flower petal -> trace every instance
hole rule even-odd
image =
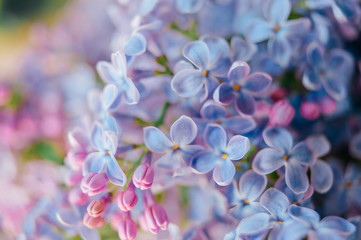
[[[240,37],[236,36],[233,36],[231,40],[231,50],[232,48],[231,54],[233,55],[232,59],[238,61],[236,60],[248,61],[254,56],[257,51],[257,46],[253,43],[248,42]]]
[[[190,144],[195,138],[197,134],[197,127],[194,121],[189,117],[183,115],[172,124],[170,131],[170,136],[173,142],[179,145],[183,145]]]
[[[107,164],[106,173],[108,178],[110,182],[114,184],[114,185],[123,186],[126,184],[127,180],[126,176],[123,171],[120,167],[116,160],[113,156],[107,156]]]
[[[91,134],[91,143],[94,148],[100,151],[105,150],[104,139],[104,133],[103,128],[100,123],[96,122],[95,122],[92,127]]]
[[[117,51],[111,55],[111,60],[113,65],[117,71],[120,76],[122,77],[126,77],[127,75],[127,63],[126,58],[124,52]]]
[[[109,83],[115,84],[117,85],[121,81],[122,77],[121,73],[118,72],[114,67],[114,66],[109,63],[104,61],[101,61],[97,63],[96,67],[97,71],[104,82]]]
[[[127,104],[129,105],[133,105],[138,103],[140,98],[140,94],[138,90],[133,82],[130,78],[126,78],[125,81],[126,84],[122,85],[124,86],[121,91],[124,92],[125,99]]]
[[[315,157],[310,150],[305,142],[301,142],[297,144],[294,146],[289,154],[289,158],[292,159],[290,158],[294,159],[300,163],[306,165],[310,165],[314,163],[315,159]]]
[[[233,63],[229,71],[228,76],[229,81],[233,83],[237,83],[241,85],[242,85],[244,79],[248,76],[250,72],[250,68],[248,64],[245,62],[241,61],[237,61]]]
[[[84,172],[86,173],[89,172],[101,173],[104,169],[106,162],[106,158],[104,153],[100,152],[94,152],[89,154],[88,154],[84,162],[83,171]]]
[[[155,152],[162,153],[166,151],[172,147],[172,143],[171,142],[159,129],[152,126],[148,126],[150,127],[145,127],[143,130],[144,136],[144,140],[145,144],[151,151]]]
[[[219,152],[223,152],[225,150],[227,142],[227,135],[225,131],[220,125],[216,124],[208,124],[205,130],[204,135],[204,139],[207,144],[211,147]]]
[[[315,211],[311,209],[304,207],[300,207],[296,205],[292,204],[288,209],[288,212],[291,217],[304,223],[307,223],[316,224],[320,221],[320,217],[318,213]]]
[[[193,14],[198,12],[201,8],[203,4],[203,0],[176,0],[175,3],[175,5],[177,9],[180,13],[187,14]]]
[[[242,134],[247,133],[251,131],[256,128],[256,123],[254,119],[252,118],[237,116],[233,116],[235,117],[232,117],[222,120],[221,123],[227,130],[231,130],[234,134]]]
[[[213,65],[220,65],[218,60],[225,59],[229,58],[230,52],[229,44],[227,42],[224,38],[208,36],[200,38],[204,42],[205,42],[208,47],[210,54],[210,63]],[[229,70],[227,69],[226,73]]]
[[[272,80],[272,79],[268,74],[260,73],[254,73],[247,77],[247,78],[244,85],[243,84],[243,88],[251,92],[258,93],[265,91],[271,84]]]
[[[252,215],[241,220],[238,226],[237,227],[237,234],[251,235],[255,234],[260,233],[267,230],[269,227],[269,220],[270,216],[266,213],[259,213]]]
[[[74,226],[80,221],[80,217],[75,211],[68,209],[61,209],[56,213],[56,217],[62,224],[70,226]]]
[[[232,181],[236,171],[233,162],[227,159],[221,161],[219,161],[217,165],[215,167],[213,171],[213,178],[216,183],[221,186],[225,186],[230,184]]]
[[[333,181],[333,173],[331,168],[328,163],[325,162],[321,160],[317,160],[317,161],[311,168],[311,182],[315,190],[316,191],[320,193],[325,193],[331,188]]]
[[[320,90],[322,86],[322,83],[318,74],[312,67],[307,67],[302,78],[302,82],[305,87],[306,88],[310,90]]]
[[[286,67],[289,63],[294,50],[289,41],[286,37],[277,36],[274,38],[269,39],[268,43],[267,44],[267,49],[269,53],[274,59],[277,63],[279,63],[282,67]]]
[[[171,86],[173,90],[174,91],[179,95],[183,97],[191,97],[196,95],[202,89],[205,84],[205,78],[201,73],[200,71],[193,69],[184,69],[177,73],[173,78],[171,82]]]
[[[293,144],[293,140],[291,135],[286,129],[278,127],[269,127],[263,131],[263,137],[266,144],[271,147],[281,150],[285,151],[286,154],[290,148],[291,150],[291,148]]]
[[[260,204],[270,212],[270,213],[276,217],[281,216],[287,209],[289,205],[289,201],[287,197],[287,196],[280,191],[274,188],[269,188],[269,189],[265,191],[262,195],[260,199]]]
[[[307,47],[306,53],[307,61],[309,65],[316,68],[320,66],[324,59],[325,51],[323,47],[318,43],[316,42],[311,42]]]
[[[116,85],[112,84],[107,84],[103,90],[102,95],[102,103],[105,109],[115,109],[119,103],[119,101],[118,100],[117,104],[114,104],[119,96],[118,89]]]
[[[270,21],[275,24],[279,25],[287,20],[289,15],[291,11],[291,4],[289,0],[267,0],[269,1],[265,1],[265,3],[263,6],[263,12],[265,17]]]
[[[91,229],[85,226],[86,225],[81,225],[79,231],[79,233],[82,238],[82,239],[93,240],[101,240],[100,236],[97,230],[95,229]]]
[[[233,102],[234,97],[233,90],[231,86],[227,83],[221,83],[216,89],[213,94],[213,97],[216,102],[226,105],[228,105]]]
[[[307,18],[297,18],[299,19],[290,20],[285,23],[282,30],[285,35],[285,37],[290,38],[298,38],[303,36],[307,34],[309,31],[311,27],[311,21]]]
[[[253,97],[247,93],[243,92],[238,92],[238,96],[236,98],[236,109],[241,113],[247,114],[248,115],[252,115],[255,111],[255,101]]]
[[[216,163],[219,159],[219,157],[213,154],[215,153],[208,151],[204,151],[195,155],[195,156],[192,160],[192,168],[198,172],[199,173],[206,173],[210,171],[215,167]]]
[[[330,152],[331,148],[330,142],[328,140],[324,135],[315,135],[307,138],[306,141],[308,148],[318,157],[324,156],[325,155]]]
[[[331,229],[339,233],[339,234],[346,235],[353,233],[356,229],[355,225],[354,225],[348,221],[340,217],[336,216],[327,216],[320,221],[319,228],[326,229]]]
[[[273,33],[273,29],[271,25],[267,22],[263,20],[257,19],[258,20],[254,20],[252,24],[248,27],[246,32],[245,35],[247,40],[251,42],[256,43],[261,42],[268,39],[271,35]]]
[[[212,119],[216,120],[217,119],[224,118],[227,114],[227,113],[226,109],[222,106],[217,104],[213,101],[209,100],[204,103],[200,111],[201,116],[204,118],[208,119]]]
[[[124,50],[127,55],[132,56],[140,55],[146,51],[146,45],[147,43],[145,37],[140,33],[134,33],[124,47]]]
[[[267,174],[271,173],[280,168],[284,165],[283,154],[276,150],[269,148],[265,148],[258,152],[253,161],[252,165],[252,169],[256,172],[260,174]]]
[[[226,148],[226,153],[228,154],[228,158],[231,160],[238,160],[244,157],[244,155],[248,152],[250,147],[250,143],[248,138],[240,135],[236,135],[231,138]]]
[[[297,162],[295,161],[290,160],[285,163],[285,170],[286,170],[285,174],[285,178],[287,186],[293,191],[298,194],[306,192],[309,186],[309,183],[308,178],[306,172],[307,169]]]
[[[210,63],[210,58],[211,58],[209,49],[207,45],[202,41],[196,41],[189,43],[184,47],[183,52],[184,57],[188,59],[190,61],[198,68],[202,70],[207,70]]]
[[[244,173],[241,177],[239,181],[239,188],[240,192],[247,200],[251,202],[256,200],[263,192],[267,184],[267,179],[264,175],[260,175],[256,173],[252,170],[248,170],[248,171]]]
[[[330,96],[336,100],[341,100],[345,98],[346,96],[346,90],[345,83],[340,80],[342,79],[336,78],[327,78],[323,83],[324,87],[326,91]]]

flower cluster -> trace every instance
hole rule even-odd
[[[62,110],[68,113],[68,143],[66,156],[60,172],[66,177],[62,185],[58,182],[58,193],[38,201],[24,217],[22,235],[30,239],[50,236],[54,239],[79,235],[84,239],[98,239],[105,236],[127,240],[138,239],[183,239],[192,240],[215,239],[235,240],[246,239],[360,239],[361,211],[361,117],[360,113],[361,75],[361,55],[356,46],[360,40],[361,24],[361,7],[355,0],[303,0],[159,0],[105,1],[100,18],[93,19],[95,29],[79,27],[66,37],[68,46],[85,59],[87,63],[64,56],[56,57],[68,63],[57,67],[51,72],[45,72],[46,66],[39,65],[39,69],[31,69],[35,64],[25,63],[24,78],[60,79],[61,92],[66,100]],[[85,78],[91,79],[79,93],[71,84]],[[87,107],[78,112],[74,99],[85,99],[86,94]],[[50,54],[50,49],[28,54],[31,59]],[[7,92],[0,87],[0,104]],[[64,73],[66,69],[73,69],[72,77]],[[96,39],[90,45],[85,39]],[[55,47],[62,49],[63,42]],[[95,34],[98,27],[102,34]],[[66,22],[59,25],[65,29]],[[98,5],[91,2],[88,7]]]

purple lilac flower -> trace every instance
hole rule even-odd
[[[174,170],[185,166],[189,166],[192,155],[202,149],[202,147],[198,145],[190,145],[194,140],[197,134],[197,127],[193,120],[189,117],[185,116],[181,116],[180,118],[175,121],[171,127],[170,132],[170,139],[161,132],[158,128],[150,126],[144,128],[144,140],[145,144],[151,151],[164,154],[157,162],[158,166]]]
[[[118,144],[118,139],[115,133],[110,131],[104,131],[103,127],[97,122],[95,122],[92,129],[91,134],[91,145],[98,151],[90,153],[86,158],[83,169],[83,173],[93,172],[100,173],[105,171],[108,178],[110,182],[116,185],[120,186],[124,186],[127,180],[125,175],[121,168],[120,168],[114,155],[116,152]]]
[[[230,186],[227,192],[228,201],[232,207],[230,211],[232,215],[238,219],[241,219],[247,216],[260,211],[261,206],[258,201],[259,197],[265,189],[267,184],[267,179],[264,175],[260,175],[256,173],[252,170],[247,170],[241,177],[239,181],[239,185],[238,189],[235,183]]]
[[[196,68],[190,66],[176,73],[171,83],[172,89],[178,94],[183,97],[193,97],[203,89],[204,91],[203,99],[207,98],[209,92],[212,92],[218,82],[216,77],[225,77],[228,70],[230,50],[227,42],[223,38],[205,37],[200,40],[192,42],[186,45],[183,50],[183,54]]]
[[[213,170],[213,178],[216,183],[222,186],[230,184],[234,176],[235,172],[235,167],[232,161],[239,160],[248,152],[250,145],[248,138],[238,135],[232,137],[227,144],[227,135],[224,129],[220,125],[216,124],[209,124],[206,128],[204,134],[204,140],[211,149],[202,151],[194,156],[192,160],[192,167],[196,172],[201,173],[205,173],[209,172]]]
[[[302,193],[307,191],[309,184],[308,178],[306,173],[307,167],[313,164],[315,160],[315,158],[305,142],[301,142],[293,146],[293,140],[291,134],[286,129],[278,127],[271,127],[264,130],[263,135],[264,140],[270,148],[265,148],[258,152],[253,161],[252,166],[254,171],[260,174],[268,174],[273,172],[283,166],[285,167],[285,178],[288,187],[296,193]]]
[[[308,45],[306,52],[307,56],[307,66],[304,72],[302,80],[303,84],[307,89],[315,91],[319,90],[323,87],[328,94],[336,100],[340,100],[346,97],[346,89],[348,78],[349,78],[353,68],[353,61],[350,55],[346,51],[339,49],[332,49],[327,55],[324,48],[324,47],[316,42],[312,42],[312,43]]]
[[[352,155],[353,156],[358,159],[361,159],[361,133],[358,133],[354,135],[350,141],[350,145],[349,146],[350,152]]]
[[[124,53],[118,52],[111,55],[112,64],[104,61],[97,62],[97,70],[102,78],[108,85],[104,88],[103,93],[102,99],[104,107],[109,110],[115,110],[123,97],[126,103],[130,105],[138,103],[140,96],[138,90],[132,81],[127,75],[127,70],[126,59]]]
[[[233,63],[228,73],[228,81],[221,84],[217,88],[214,92],[213,96],[216,101],[227,105],[235,101],[236,109],[241,113],[252,115],[255,111],[255,101],[253,95],[264,92],[270,85],[272,81],[271,77],[264,73],[254,73],[249,75],[250,71],[250,67],[246,62],[238,61]]]
[[[318,213],[312,209],[301,207],[295,205],[291,205],[288,210],[288,213],[296,222],[288,226],[281,234],[279,239],[290,240],[302,239],[307,236],[310,239],[322,240],[323,239],[343,239],[354,232],[355,232],[356,228],[354,225],[342,218],[337,216],[328,216],[324,218],[320,221],[320,217]]]
[[[263,6],[263,14],[265,19],[255,19],[246,32],[246,37],[249,41],[258,43],[268,39],[267,48],[269,52],[281,66],[287,66],[294,52],[294,42],[307,33],[311,26],[311,22],[306,18],[300,18],[293,20],[287,20],[291,12],[291,4],[289,0],[267,0]]]

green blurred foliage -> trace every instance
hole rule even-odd
[[[53,162],[57,164],[63,164],[64,157],[61,152],[57,147],[56,144],[53,143],[49,141],[44,141],[40,140],[31,144],[24,152],[23,155],[23,159],[27,161],[33,160],[36,159],[47,160]]]

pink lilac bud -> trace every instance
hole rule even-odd
[[[90,196],[94,196],[103,192],[106,188],[106,184],[108,180],[108,179],[105,173],[103,173],[99,174],[90,172],[86,174],[82,181],[81,186],[82,191]]]
[[[337,106],[337,105],[336,101],[328,97],[324,97],[319,101],[320,109],[322,113],[327,115],[331,114],[336,110]]]
[[[77,185],[82,181],[83,177],[82,172],[80,171],[72,171],[68,177],[67,176],[66,182],[67,186],[73,186]]]
[[[100,199],[98,200],[94,200],[90,202],[87,208],[87,211],[90,216],[95,217],[99,217],[104,211],[106,203],[104,199]]]
[[[67,154],[66,160],[69,165],[74,169],[81,169],[83,166],[84,161],[86,157],[89,154],[85,151],[80,149],[71,149]]]
[[[312,120],[314,120],[319,117],[320,113],[320,109],[318,105],[313,102],[304,102],[301,104],[300,113],[305,119]]]
[[[287,93],[285,89],[281,88],[278,88],[274,90],[271,94],[271,96],[270,96],[273,101],[278,101],[283,99],[287,97]]]
[[[160,205],[156,203],[155,203],[145,209],[145,217],[148,228],[150,232],[155,234],[158,233],[159,229],[166,230],[168,226],[169,222],[167,214],[164,208]]]
[[[86,204],[88,200],[88,196],[82,192],[82,190],[80,188],[76,187],[77,188],[73,188],[69,193],[68,198],[69,202],[75,205],[79,206],[84,205]]]
[[[128,189],[124,191],[119,193],[117,196],[117,202],[118,206],[121,210],[126,212],[131,210],[136,206],[138,199],[137,195],[136,194],[133,189],[129,188]]]
[[[83,224],[87,227],[92,229],[95,228],[100,228],[105,226],[106,224],[106,220],[102,217],[93,217],[86,213],[83,218]]]
[[[294,116],[295,112],[294,108],[284,100],[281,100],[277,102],[271,107],[269,118],[270,125],[275,126],[287,126],[292,120]]]
[[[142,165],[138,166],[133,175],[133,182],[135,186],[136,187],[141,189],[142,190],[148,189],[152,186],[154,178],[154,171],[152,167],[146,164],[140,164]]]
[[[118,229],[118,234],[120,239],[123,240],[133,240],[136,238],[137,232],[137,225],[132,219],[128,218],[127,219],[123,219],[120,223]]]

